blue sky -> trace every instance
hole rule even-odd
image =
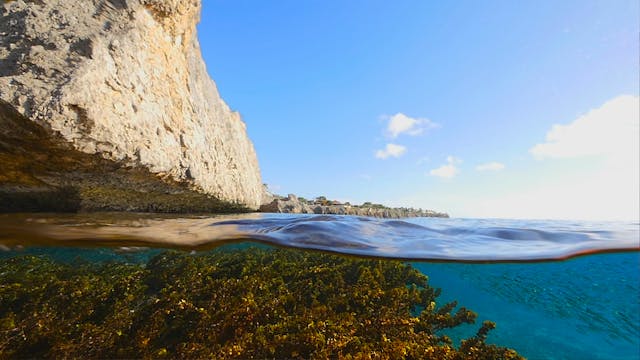
[[[203,55],[209,71],[226,102],[243,117],[258,154],[263,180],[278,194],[294,193],[308,197],[320,195],[356,203],[371,201],[393,206],[411,206],[446,211],[457,217],[550,218],[579,219],[637,219],[639,210],[638,158],[639,10],[638,1],[394,1],[236,1],[206,0],[198,29]]]

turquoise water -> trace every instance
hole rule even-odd
[[[489,341],[516,349],[522,354],[533,359],[636,359],[640,357],[640,258],[637,254],[605,254],[582,257],[560,262],[524,264],[444,264],[414,263],[415,267],[429,276],[431,285],[443,289],[442,301],[455,299],[479,313],[479,320],[490,319],[498,324],[497,328],[489,334]],[[468,327],[453,334],[455,338],[468,337],[474,330]]]
[[[413,219],[406,221],[385,221],[350,217],[266,216],[173,218],[148,216],[96,215],[87,216],[9,215],[0,218],[0,262],[19,254],[48,255],[60,261],[86,261],[97,262],[114,260],[133,263],[144,263],[167,247],[182,248],[186,251],[227,251],[257,244],[267,247],[273,245],[332,251],[346,254],[404,259],[429,277],[431,286],[442,288],[441,303],[454,300],[480,314],[476,325],[464,326],[445,332],[456,341],[473,336],[482,320],[488,319],[497,323],[497,328],[490,333],[488,342],[510,347],[530,359],[640,359],[640,255],[637,223],[614,223],[441,219]],[[234,245],[218,246],[229,242],[243,242]]]

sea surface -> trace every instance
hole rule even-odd
[[[178,249],[193,253],[239,249],[249,246],[294,248],[300,251],[321,251],[360,257],[403,260],[428,276],[430,285],[442,289],[440,302],[454,301],[480,314],[475,325],[465,325],[446,331],[455,342],[473,336],[482,320],[493,320],[497,325],[486,341],[512,348],[529,359],[640,359],[640,224],[629,222],[537,221],[512,220],[417,218],[401,220],[386,220],[348,216],[261,214],[186,217],[143,214],[107,214],[74,215],[32,214],[0,215],[0,262],[22,255],[48,256],[63,261],[80,258],[96,262],[120,259],[143,262],[168,249]]]

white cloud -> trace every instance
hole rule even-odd
[[[639,131],[640,107],[640,97],[625,95],[614,98],[598,108],[590,111],[569,124],[554,124],[547,134],[545,143],[538,144],[530,149],[530,153],[538,159],[553,158],[569,158],[599,155],[609,157],[621,157],[628,158],[630,154],[637,152],[637,139]]]
[[[640,215],[640,98],[636,96],[619,96],[565,124],[555,124],[547,134],[545,143],[537,144],[529,150],[535,158],[546,161],[533,166],[530,173],[519,175],[521,179],[515,187],[500,194],[478,195],[484,199],[476,201],[472,199],[466,203],[475,205],[468,215],[498,217],[606,220],[638,220]],[[553,163],[555,159],[564,159],[560,167]]]
[[[453,178],[459,173],[459,169],[455,165],[463,161],[452,156],[447,156],[447,164],[441,166],[435,169],[432,169],[429,173],[430,175],[439,177],[444,178]]]
[[[402,134],[405,134],[413,136],[418,135],[429,129],[439,127],[439,125],[426,118],[412,118],[402,113],[398,113],[391,116],[385,116],[384,118],[388,120],[387,132],[391,138],[395,138]]]
[[[390,143],[386,145],[385,149],[376,151],[375,157],[379,159],[386,159],[390,157],[399,157],[405,154],[407,150],[408,149],[404,146],[391,143]]]
[[[519,164],[510,165],[509,176],[496,179],[466,178],[449,184],[440,191],[429,189],[411,191],[404,201],[408,206],[425,207],[448,212],[455,217],[547,219],[622,220],[630,220],[637,223],[640,219],[640,138],[638,109],[640,100],[637,96],[621,96],[594,107],[580,116],[564,119],[562,127],[566,128],[566,135],[560,136],[553,135],[543,144],[533,148],[530,155],[535,155],[543,161],[533,161],[533,156],[522,157]],[[581,134],[591,140],[586,140],[577,134]],[[594,132],[594,125],[600,130]],[[447,173],[443,169],[437,173]],[[584,131],[590,127],[592,131]],[[571,143],[576,146],[567,147]]]
[[[500,171],[504,169],[505,165],[501,163],[497,162],[491,162],[487,163],[479,164],[476,168],[477,171]]]
[[[638,177],[607,176],[607,169],[603,169],[602,173],[588,171],[565,174],[558,178],[550,177],[544,182],[536,182],[535,179],[499,194],[483,194],[477,193],[474,198],[468,197],[463,205],[467,206],[465,216],[513,218],[546,219],[591,220],[631,220],[638,221],[639,209]]]

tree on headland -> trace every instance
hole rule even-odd
[[[381,204],[379,204],[368,202],[364,202],[361,206],[361,207],[379,209],[386,209],[387,207]]]

